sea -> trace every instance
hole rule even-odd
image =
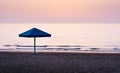
[[[36,45],[37,52],[83,52],[97,53],[95,52],[102,53],[120,53],[120,24],[118,23],[0,23],[0,51],[9,51],[26,52],[32,52],[33,50],[34,39],[32,38],[27,38],[19,37],[19,34],[33,28],[37,28],[44,31],[49,33],[53,36],[50,37],[47,37],[37,38],[37,42],[36,40],[37,46]]]

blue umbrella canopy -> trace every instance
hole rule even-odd
[[[48,33],[43,31],[36,28],[33,28],[31,29],[20,34],[19,33],[19,37],[51,37],[51,34]]]
[[[31,37],[29,38],[33,37],[34,39],[34,54],[36,54],[36,37],[51,37],[51,34],[48,33],[43,31],[36,28],[33,28],[31,29],[20,34],[19,33],[19,37]]]

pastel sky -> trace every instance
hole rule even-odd
[[[47,23],[52,22],[58,22],[58,23],[62,22],[66,22],[68,23],[73,22],[80,23],[78,22],[90,23],[94,22],[101,23],[120,23],[120,0],[0,0],[0,20],[1,24],[2,22],[11,23],[9,22],[15,23],[13,22],[21,23],[19,22],[26,23],[38,23],[43,22]]]

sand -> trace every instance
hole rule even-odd
[[[36,55],[33,55],[32,52],[0,52],[0,73],[120,73],[120,54],[113,54],[107,53],[108,54],[102,53],[92,53],[64,53],[46,52],[40,52]]]

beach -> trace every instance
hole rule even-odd
[[[0,73],[120,73],[120,54],[118,53],[78,53],[66,52],[68,53],[60,52],[40,52],[36,54],[38,55],[33,55],[33,53],[31,52],[0,52]]]

